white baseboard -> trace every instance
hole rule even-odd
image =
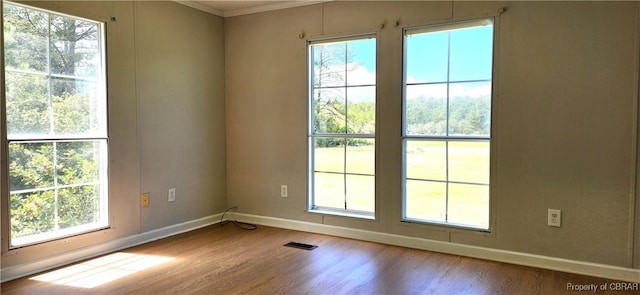
[[[481,247],[391,234],[307,222],[239,213],[235,213],[232,215],[240,221],[253,223],[261,225],[349,238],[379,243],[463,256],[539,268],[623,281],[640,283],[640,269],[635,269],[552,257],[525,253]]]
[[[238,213],[232,215],[240,221],[281,228],[336,236],[412,248],[514,264],[604,278],[632,282],[640,283],[640,269],[634,269],[572,260],[525,253],[473,246],[377,232],[285,219]],[[22,277],[71,263],[127,248],[186,232],[220,222],[221,213],[127,237],[31,262],[1,269],[0,276],[2,282]]]
[[[185,222],[115,240],[89,247],[84,248],[49,257],[35,261],[0,269],[0,281],[3,282],[30,275],[36,273],[82,260],[98,256],[123,249],[146,243],[171,236],[190,231],[213,224],[219,223],[222,213],[220,213],[198,219]]]

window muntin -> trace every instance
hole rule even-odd
[[[425,222],[489,230],[489,203],[492,81],[493,55],[493,19],[481,20],[406,30],[404,39],[405,49],[403,119],[403,220]]]
[[[108,227],[107,142],[107,116],[104,38],[104,27],[103,23],[5,2],[4,7],[4,26],[6,125],[8,152],[10,247],[18,247]]]
[[[373,35],[345,40],[335,40],[310,42],[309,47],[310,89],[309,140],[309,211],[350,215],[368,218],[373,218],[375,210],[375,120],[376,96],[376,40]]]

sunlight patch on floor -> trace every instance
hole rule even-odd
[[[155,266],[174,260],[175,258],[171,257],[137,254],[119,252],[97,258],[49,272],[31,278],[29,279],[61,285],[84,288],[93,288]]]

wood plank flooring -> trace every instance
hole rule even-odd
[[[120,251],[115,254],[4,283],[0,287],[1,294],[274,294],[640,294],[639,291],[580,291],[568,289],[568,285],[610,285],[616,281],[515,265],[341,238],[261,226],[256,231],[245,231],[228,224],[223,227],[215,225]],[[282,246],[291,241],[317,245],[316,249],[309,251]]]

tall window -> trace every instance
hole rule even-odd
[[[370,218],[374,216],[375,208],[375,119],[376,97],[376,40],[372,35],[361,38],[313,42],[309,44],[310,91],[309,96],[310,103],[309,126],[309,178],[310,210],[341,214],[351,214]]]
[[[482,20],[406,30],[404,39],[405,45],[405,64],[403,125],[404,181],[403,202],[404,220],[419,221],[482,229],[489,229],[489,199],[493,45],[493,19]]]
[[[102,23],[4,2],[4,35],[6,95],[6,129],[8,150],[9,186],[10,247],[17,247],[108,227],[107,176],[107,129],[105,75],[104,29]]]

